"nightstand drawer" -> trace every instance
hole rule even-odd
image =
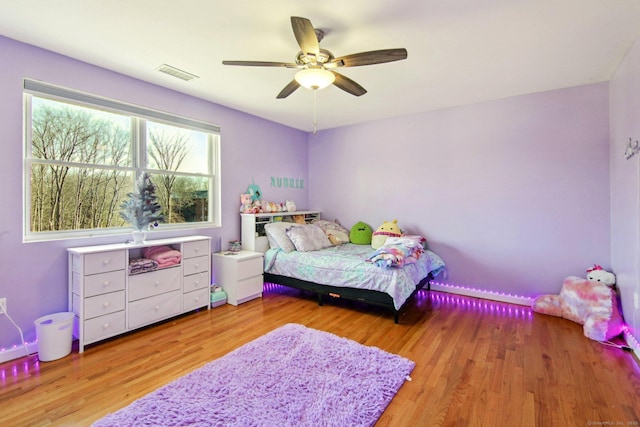
[[[112,313],[117,311],[124,310],[125,306],[125,290],[116,292],[100,295],[84,299],[84,318],[88,319]]]
[[[125,311],[120,311],[118,312],[84,321],[84,329],[83,333],[85,342],[90,342],[118,334],[125,330]]]
[[[181,307],[181,299],[179,291],[174,291],[133,302],[129,304],[129,328],[134,328],[155,322],[155,321],[167,318],[180,313]]]
[[[182,251],[183,258],[190,258],[202,256],[209,256],[209,240],[201,240],[197,241],[191,242],[186,242],[183,244]]]
[[[197,257],[183,260],[183,270],[185,276],[202,272],[208,272],[210,267],[209,256],[202,256],[201,257]]]
[[[129,277],[129,293],[128,297],[129,301],[133,301],[168,292],[174,290],[180,289],[181,283],[181,269],[176,267],[135,275]]]
[[[239,281],[248,278],[263,274],[263,257],[258,257],[244,260],[239,260],[237,268],[238,279]]]
[[[89,275],[101,273],[118,270],[124,270],[126,266],[125,260],[126,256],[124,249],[118,251],[111,251],[98,253],[88,254],[84,257],[84,274]]]
[[[125,284],[126,274],[124,270],[98,274],[85,277],[84,286],[85,297],[91,297],[97,295],[108,293],[125,289]],[[76,278],[74,275],[74,281]]]

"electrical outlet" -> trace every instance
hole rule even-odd
[[[6,314],[7,306],[7,299],[5,298],[0,298],[0,314]]]

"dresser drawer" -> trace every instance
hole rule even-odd
[[[181,295],[180,291],[175,291],[151,297],[146,299],[133,302],[129,304],[129,328],[134,328],[148,324],[179,314],[181,310]]]
[[[183,292],[185,293],[209,287],[210,283],[209,272],[204,272],[183,277]]]
[[[84,293],[85,297],[89,297],[106,293],[108,293],[125,289],[126,272],[123,270],[98,274],[85,277],[84,286]],[[74,274],[74,280],[76,280],[76,276]]]
[[[116,251],[112,251],[87,254],[84,257],[84,274],[89,275],[101,273],[118,270],[124,270],[126,267],[126,254],[124,250],[120,250]]]
[[[183,271],[185,276],[202,272],[208,272],[210,268],[209,256],[202,256],[200,257],[192,258],[183,260]]]
[[[84,299],[84,318],[88,319],[112,313],[117,311],[124,310],[125,306],[125,290],[115,292],[86,298]]]
[[[206,306],[210,303],[209,287],[192,292],[186,293],[183,296],[183,311],[188,311],[193,310],[197,308]]]
[[[209,240],[201,240],[197,241],[191,242],[186,242],[183,244],[182,251],[183,258],[190,258],[202,256],[209,256]]]
[[[245,260],[239,260],[237,267],[237,280],[241,280],[263,274],[263,257],[258,257]]]
[[[125,331],[125,311],[121,311],[84,321],[84,329],[83,333],[85,342],[90,342],[105,338],[121,333]]]
[[[147,273],[137,274],[139,275],[129,276],[129,291],[128,300],[133,301],[168,292],[174,290],[179,290],[181,286],[181,268],[166,268],[168,269],[159,270]]]

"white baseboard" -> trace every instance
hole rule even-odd
[[[12,348],[0,351],[0,363],[6,362],[12,360],[21,358],[27,356],[25,348],[23,345],[16,345]],[[36,353],[38,349],[36,341],[26,345],[29,355]]]
[[[527,297],[479,289],[453,285],[432,281],[430,284],[431,290],[480,298],[490,300],[527,306],[531,306],[532,302],[532,299]]]
[[[634,337],[628,329],[624,329],[623,336],[626,343],[632,350],[637,359],[640,360],[640,344]]]

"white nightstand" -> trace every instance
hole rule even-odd
[[[214,272],[216,279],[216,283],[221,286],[227,294],[227,302],[236,306],[252,299],[262,297],[263,285],[263,253],[243,250],[243,251],[231,253],[227,251],[213,254],[213,260]]]

